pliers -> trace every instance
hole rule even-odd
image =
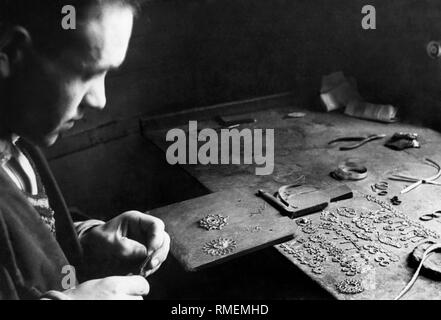
[[[371,141],[384,138],[387,135],[383,134],[375,134],[367,136],[346,137],[336,139],[329,142],[328,145],[333,144],[337,142],[354,141],[360,141],[357,143],[340,147],[339,150],[343,151],[355,149]]]
[[[441,184],[440,182],[434,181],[441,177],[441,165],[440,165],[436,162],[428,158],[425,158],[426,162],[430,165],[436,168],[437,172],[437,174],[427,178],[419,178],[411,176],[399,175],[393,175],[388,179],[393,180],[407,182],[412,184],[401,191],[401,195],[408,192],[423,184],[429,184],[436,185],[440,186]]]

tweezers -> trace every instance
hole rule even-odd
[[[371,141],[384,138],[387,135],[383,134],[372,134],[374,135],[365,136],[349,137],[345,137],[336,139],[329,142],[328,145],[338,142],[355,141],[361,141],[357,143],[341,147],[338,149],[342,151],[355,149]]]

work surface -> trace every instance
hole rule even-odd
[[[362,181],[345,183],[355,191],[355,198],[333,204],[324,211],[308,216],[309,221],[290,220],[296,236],[294,240],[275,247],[278,251],[338,299],[394,299],[412,276],[414,269],[409,266],[407,258],[417,244],[429,239],[434,240],[441,231],[441,223],[435,220],[419,223],[418,216],[441,209],[441,186],[423,185],[403,196],[398,193],[407,183],[387,180],[391,173],[400,173],[425,177],[433,175],[436,169],[424,163],[426,157],[441,163],[441,135],[435,131],[406,124],[385,124],[351,118],[341,114],[313,112],[289,107],[282,107],[248,114],[245,116],[256,118],[257,122],[251,125],[244,125],[239,128],[266,128],[275,129],[275,166],[273,174],[266,176],[255,176],[255,165],[184,165],[183,167],[209,189],[214,192],[235,188],[248,187],[275,192],[280,186],[291,183],[304,174],[307,183],[298,190],[328,188],[342,184],[328,175],[343,160],[350,157],[364,160],[370,175]],[[420,135],[421,148],[402,151],[394,151],[384,146],[385,140],[373,141],[353,151],[340,151],[337,146],[329,146],[327,142],[338,137],[384,133],[389,137],[396,132],[414,132]],[[441,282],[421,276],[404,299],[441,299]],[[144,132],[145,136],[165,151],[170,144],[165,138],[169,128]],[[380,197],[370,188],[379,181],[389,181],[388,195]],[[344,281],[348,281],[349,287],[354,286],[359,293],[353,294],[343,293],[336,287]],[[286,114],[295,111],[306,111],[306,118],[293,119],[285,118]],[[219,128],[218,124],[213,121],[200,121],[197,128]],[[402,204],[398,206],[392,206],[389,199],[398,194]],[[179,127],[186,130],[188,122]]]

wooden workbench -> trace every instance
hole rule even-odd
[[[424,164],[424,158],[428,157],[441,163],[441,134],[432,130],[406,124],[385,124],[352,118],[339,113],[329,113],[315,112],[292,106],[283,106],[247,113],[247,117],[257,118],[256,124],[242,126],[241,128],[275,128],[275,166],[273,174],[268,176],[255,176],[254,165],[186,165],[182,167],[213,192],[239,187],[250,187],[275,192],[281,185],[288,184],[301,175],[305,175],[307,187],[328,188],[342,183],[331,178],[329,174],[341,161],[349,157],[353,157],[365,160],[370,175],[363,181],[346,183],[357,193],[355,199],[333,205],[329,210],[332,211],[342,206],[354,207],[358,212],[380,209],[377,205],[366,201],[364,195],[375,195],[370,186],[386,178],[391,173],[403,172],[425,176],[433,175],[434,168]],[[339,263],[333,262],[330,258],[325,261],[323,273],[314,273],[311,267],[301,262],[282,246],[276,246],[278,251],[335,297],[339,299],[393,299],[411,278],[414,270],[408,265],[407,256],[418,243],[411,242],[400,248],[391,247],[377,242],[380,246],[400,258],[385,267],[379,266],[372,256],[366,255],[370,262],[352,278],[347,276]],[[407,184],[390,181],[389,194],[385,197],[375,196],[386,202],[394,195],[398,195],[403,203],[395,208],[414,221],[418,221],[418,216],[441,208],[441,187],[424,185],[405,195],[399,195],[399,191]],[[383,133],[389,137],[396,132],[414,132],[420,134],[421,149],[408,149],[404,151],[394,151],[383,146],[385,140],[375,141],[355,150],[349,151],[339,151],[337,146],[328,146],[328,141],[337,137]],[[404,299],[441,299],[441,283],[421,276]],[[147,122],[144,128],[144,135],[165,151],[170,143],[165,141],[166,132],[172,127],[150,129]],[[336,288],[336,284],[347,278],[359,279],[364,284],[364,291],[358,294],[342,294]],[[424,222],[423,226],[441,234],[441,223],[434,220],[429,222]],[[301,228],[293,220],[293,229],[298,239],[307,239],[311,235],[303,233]],[[205,127],[216,128],[220,127],[213,119],[198,122],[199,130]],[[289,112],[302,111],[306,113],[306,117],[297,119],[289,119],[285,117]],[[322,222],[320,212],[309,217],[316,226]],[[181,125],[173,127],[187,129],[189,119],[185,119],[185,115],[181,115]],[[296,240],[286,245],[296,246]],[[367,243],[360,241],[361,247]],[[325,232],[321,230],[321,234],[330,234]]]

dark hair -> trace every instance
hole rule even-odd
[[[123,6],[128,6],[133,9],[135,15],[139,12],[141,5],[147,0],[0,0],[0,33],[2,28],[7,28],[10,26],[20,25],[27,29],[31,34],[35,46],[43,51],[52,52],[61,46],[63,41],[67,43],[66,32],[62,32],[61,22],[63,17],[62,12],[62,8],[67,5],[71,5],[75,7],[77,16],[77,20],[81,20],[86,14],[88,9],[94,6],[100,6],[108,4],[117,4]]]

